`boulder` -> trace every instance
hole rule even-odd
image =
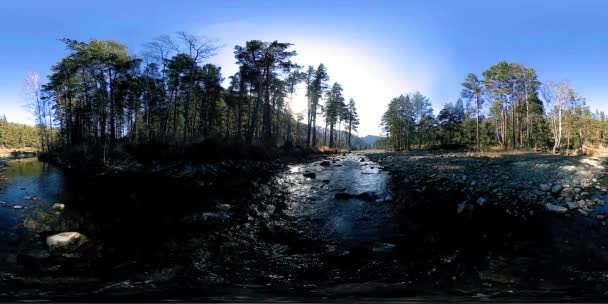
[[[305,177],[313,179],[316,178],[316,173],[312,172],[304,172],[303,175]]]
[[[52,235],[47,237],[46,242],[51,252],[58,251],[70,251],[76,249],[82,245],[87,242],[87,237],[79,232],[63,232],[58,234]]]
[[[61,211],[63,211],[65,209],[65,205],[61,203],[56,203],[54,204],[53,204],[51,208],[54,210]]]
[[[555,194],[559,193],[563,188],[561,185],[555,185],[551,188],[551,192]]]
[[[319,165],[324,166],[330,166],[331,163],[329,162],[331,161],[325,160],[319,163],[321,164]]]
[[[551,203],[547,203],[544,208],[548,211],[561,214],[566,213],[568,210],[568,208],[561,206],[556,205]]]
[[[551,190],[551,186],[547,184],[540,184],[540,190],[544,192],[549,192]]]
[[[478,202],[476,203],[480,206],[482,206],[486,203],[487,203],[488,200],[484,197],[479,197],[476,202]]]

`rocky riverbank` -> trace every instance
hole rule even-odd
[[[608,182],[605,178],[608,174],[605,160],[599,158],[558,156],[528,153],[491,153],[481,154],[459,153],[378,153],[368,154],[369,158],[380,163],[392,174],[394,183],[400,188],[415,192],[423,192],[432,191],[462,193],[464,200],[457,206],[460,213],[489,203],[500,206],[524,217],[540,207],[548,211],[569,215],[576,213],[590,215],[593,208],[598,205],[603,206],[606,201]],[[603,216],[598,218],[603,221]]]
[[[402,241],[409,244],[428,257],[422,271],[433,271],[428,275],[441,287],[487,295],[491,294],[504,296],[510,293],[521,297],[576,298],[603,298],[608,285],[603,278],[608,275],[608,267],[606,215],[605,163],[603,159],[583,157],[567,157],[526,153],[492,154],[406,152],[402,153],[370,153],[366,157],[380,163],[392,176],[391,183],[395,199],[405,206],[402,220],[406,228]],[[452,283],[445,282],[452,276]]]
[[[601,210],[603,162],[589,158],[564,158],[534,154],[482,156],[453,153],[374,153],[317,156],[293,165],[227,161],[210,164],[177,163],[152,166],[132,162],[118,170],[74,180],[72,198],[58,204],[18,211],[31,212],[22,223],[25,235],[8,234],[1,236],[11,246],[0,258],[2,300],[52,299],[57,300],[98,299],[178,299],[185,300],[285,298],[319,299],[350,296],[382,297],[443,296],[488,299],[527,297],[550,299],[567,296],[573,299],[602,298],[608,287],[608,227],[602,225]],[[564,207],[589,196],[593,211],[587,215],[574,208],[563,213],[546,206]]]

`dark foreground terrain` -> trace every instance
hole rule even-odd
[[[608,288],[608,257],[604,205],[606,198],[604,161],[598,159],[525,154],[405,153],[369,153],[324,156],[286,165],[229,161],[200,165],[182,163],[153,167],[131,164],[121,171],[86,178],[34,161],[10,162],[7,180],[0,184],[0,218],[3,222],[0,274],[0,297],[5,300],[45,299],[62,300],[225,300],[236,301],[370,297],[413,299],[443,299],[447,296],[459,299],[603,299]]]

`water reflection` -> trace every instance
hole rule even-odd
[[[343,156],[336,156],[328,166],[317,163],[293,166],[278,178],[288,184],[287,213],[300,229],[311,235],[319,236],[323,239],[331,241],[356,242],[378,241],[390,238],[398,225],[396,217],[396,209],[387,188],[388,174],[380,169],[378,164],[361,160],[361,156],[354,154]],[[367,193],[364,198],[356,197],[345,199],[336,199],[336,193],[346,193],[354,195]],[[315,172],[315,178],[308,178],[303,176],[302,172]]]
[[[7,180],[0,180],[0,201],[5,202],[0,208],[0,231],[6,231],[15,230],[23,219],[25,215],[29,214],[36,208],[48,209],[54,203],[64,200],[66,192],[66,178],[61,169],[34,159],[23,159],[11,161],[6,173]],[[15,209],[15,206],[22,206],[22,209]]]

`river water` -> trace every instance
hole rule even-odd
[[[116,284],[126,284],[129,291],[135,287],[123,282],[163,280],[165,273],[183,272],[186,280],[219,280],[224,287],[228,281],[262,283],[288,277],[308,286],[322,278],[297,279],[313,271],[329,271],[327,261],[319,262],[325,256],[328,244],[341,248],[340,254],[358,246],[372,246],[390,241],[394,236],[399,225],[396,206],[388,187],[389,175],[376,164],[367,160],[361,155],[347,154],[305,164],[295,164],[268,178],[240,177],[218,182],[204,190],[167,178],[136,178],[124,176],[91,180],[73,178],[62,169],[33,159],[12,160],[6,173],[7,179],[0,182],[0,237],[3,243],[0,247],[0,268],[17,277],[23,274],[27,277],[48,276],[57,282],[69,276],[73,283],[95,281],[95,285],[86,283],[81,288],[100,291]],[[47,236],[64,231],[78,231],[87,235],[90,241],[86,254],[73,258],[49,255],[45,240]],[[285,226],[284,234],[272,235],[265,241],[246,242],[264,234],[265,226],[279,222]],[[32,293],[48,289],[64,295],[73,293],[55,285],[53,281],[41,285]],[[16,278],[13,283],[0,288],[18,298],[30,298],[11,289],[26,283]],[[246,211],[254,206],[265,211],[255,219]],[[227,253],[224,245],[237,242],[246,244]],[[148,285],[137,291],[144,294],[158,292]],[[59,211],[52,208],[55,203],[65,203],[65,211]],[[277,253],[277,243],[294,247]],[[313,245],[304,252],[300,247],[300,241]],[[246,229],[234,228],[232,222],[250,228]],[[232,234],[222,241],[217,240],[225,235],[227,230]],[[293,237],[299,241],[289,243],[285,240]],[[205,293],[209,290],[193,291],[189,293]],[[307,263],[309,270],[298,269]],[[251,187],[250,178],[256,180]],[[267,273],[267,269],[274,268],[273,272]]]
[[[23,220],[33,209],[46,208],[50,208],[54,203],[58,203],[64,201],[69,196],[70,190],[68,179],[62,170],[54,166],[38,161],[36,158],[26,159],[12,160],[6,172],[7,179],[0,180],[0,199],[3,203],[0,209],[0,229],[5,232],[12,232],[19,229]]]
[[[581,215],[566,217],[538,211],[525,219],[491,206],[481,209],[473,219],[456,213],[463,193],[401,193],[394,189],[389,173],[364,155],[344,153],[313,162],[289,165],[285,170],[266,177],[238,176],[212,181],[191,180],[127,175],[77,179],[59,168],[32,159],[12,161],[6,173],[8,179],[0,181],[0,261],[0,300],[38,299],[97,300],[133,299],[232,300],[258,300],[277,295],[305,299],[327,295],[396,296],[440,294],[438,290],[447,290],[452,294],[483,298],[488,295],[511,296],[520,292],[533,296],[573,295],[582,298],[587,294],[603,294],[608,268],[606,228]],[[48,253],[46,236],[64,231],[80,231],[91,240],[80,255],[67,257]],[[404,210],[404,197],[426,202]],[[53,210],[54,203],[66,203],[65,211]],[[603,204],[594,213],[607,213]]]
[[[351,243],[389,240],[397,227],[396,208],[388,189],[388,173],[384,171],[375,163],[366,161],[364,157],[354,154],[349,154],[337,157],[323,165],[319,162],[311,164],[301,164],[291,166],[288,171],[279,175],[279,180],[283,180],[288,186],[288,193],[287,200],[288,208],[287,213],[290,217],[291,221],[301,229],[306,229],[318,235],[323,239]],[[311,172],[315,174],[315,178],[304,177],[304,172]],[[336,193],[346,195],[341,199],[336,199]]]

